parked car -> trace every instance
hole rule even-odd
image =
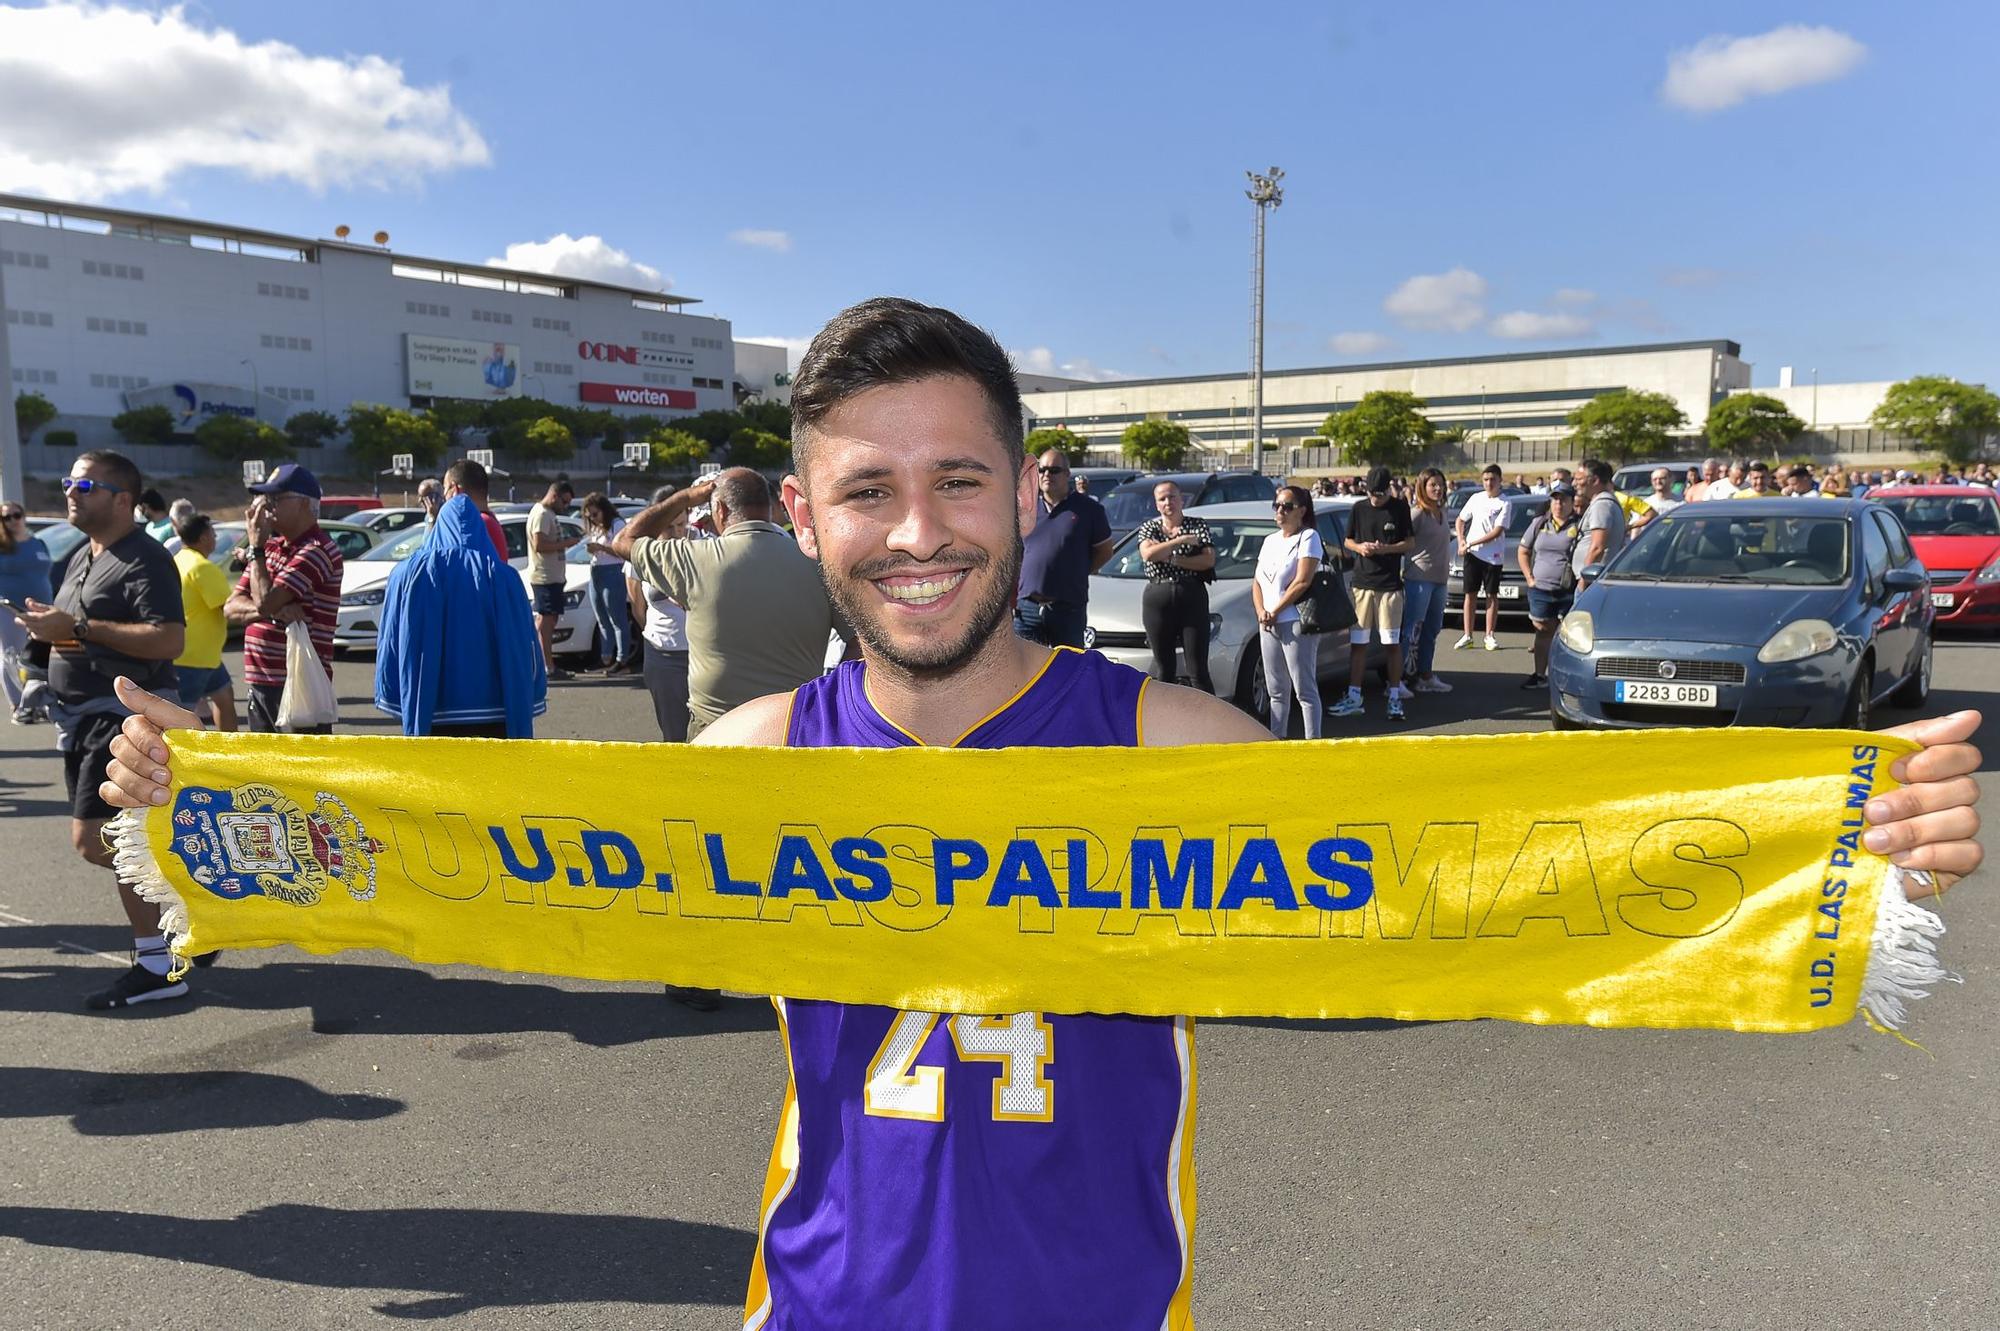
[[[1218,694],[1261,719],[1269,716],[1269,706],[1251,590],[1257,558],[1264,539],[1278,529],[1269,500],[1189,507],[1188,512],[1207,522],[1217,549],[1215,580],[1208,588],[1211,627],[1209,671]],[[1105,566],[1091,577],[1086,645],[1117,661],[1146,672],[1153,665],[1143,626],[1142,601],[1146,579],[1135,535],[1129,532]],[[1316,524],[1330,557],[1344,550],[1348,511],[1359,501],[1352,497],[1315,499]],[[1317,672],[1325,688],[1344,687],[1349,662],[1344,633],[1331,635],[1322,643]],[[1179,679],[1192,676],[1182,661]]]
[[[380,612],[389,578],[395,566],[415,552],[430,533],[420,526],[393,536],[344,564],[342,590],[334,640],[337,649],[372,649],[377,645]],[[557,648],[563,651],[594,652],[596,648],[596,620],[589,604],[590,556],[580,543],[566,552],[564,609],[554,635]],[[498,517],[508,545],[510,566],[520,571],[526,595],[527,523],[526,514],[503,514]],[[566,535],[581,534],[581,523],[572,517],[560,519]]]
[[[51,556],[51,599],[65,578],[70,560],[86,540],[84,533],[64,518],[29,516],[27,522],[30,534],[41,540]]]
[[[323,521],[330,519],[345,519],[358,512],[383,507],[377,495],[324,495],[320,502],[320,515]]]
[[[1101,499],[1109,494],[1119,486],[1142,475],[1140,469],[1119,467],[1084,466],[1071,469],[1073,481],[1088,481],[1088,491]]]
[[[1547,511],[1550,502],[1547,495],[1506,495],[1510,506],[1508,523],[1499,541],[1502,550],[1499,598],[1501,615],[1512,617],[1526,617],[1528,609],[1526,585],[1519,566],[1517,546],[1533,519]],[[1445,521],[1454,529],[1449,570],[1447,621],[1463,614],[1462,562],[1456,543],[1455,527],[1458,513],[1448,508]],[[1482,616],[1484,612],[1482,604],[1477,613]]]
[[[398,506],[367,509],[354,513],[349,520],[385,536],[420,525],[425,521],[425,511],[421,506],[413,507]]]
[[[381,540],[380,534],[366,527],[347,522],[323,520],[319,524],[340,550],[344,561],[358,558]],[[243,561],[241,548],[248,526],[242,521],[215,523],[216,547],[210,556],[211,561],[232,573],[240,573]]]
[[[1895,485],[1872,489],[1866,497],[1896,514],[1931,579],[1931,600],[1938,613],[1938,626],[2000,629],[2000,503],[1993,491],[1977,487]]]
[[[1896,515],[1873,502],[1787,498],[1690,504],[1651,523],[1581,591],[1551,650],[1550,677],[1551,716],[1557,728],[1749,725],[1869,727],[1873,707],[1885,697],[1898,707],[1919,707],[1932,686],[1934,616],[1929,579]]]
[[[1277,484],[1269,477],[1250,472],[1225,472],[1217,473],[1157,473],[1141,475],[1110,489],[1109,494],[1095,495],[1105,507],[1115,542],[1155,515],[1153,491],[1161,481],[1173,480],[1183,490],[1187,508],[1224,503],[1262,501],[1267,505],[1276,494]]]
[[[1677,497],[1685,490],[1685,476],[1690,464],[1687,460],[1627,464],[1616,469],[1613,476],[1613,489],[1622,494],[1646,495],[1651,493],[1651,473],[1664,466],[1673,477],[1672,494]]]

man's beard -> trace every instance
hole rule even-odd
[[[898,645],[884,626],[880,592],[870,583],[870,575],[910,569],[909,560],[893,558],[870,561],[846,573],[836,573],[825,559],[820,562],[822,578],[834,606],[858,634],[867,651],[887,665],[914,677],[948,676],[974,659],[1009,619],[1022,557],[1022,543],[1018,533],[1012,533],[1008,546],[997,561],[984,550],[950,551],[922,566],[928,573],[966,570],[968,582],[989,570],[992,575],[972,607],[971,617],[964,629],[950,639],[927,641],[912,649]]]

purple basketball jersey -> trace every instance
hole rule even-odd
[[[955,1016],[808,1000],[777,1000],[792,1077],[767,1179],[745,1325],[775,1331],[1088,1327],[1098,1331],[1182,1331],[1190,1325],[1194,1063],[1189,1019],[1029,1013],[995,1017]],[[961,747],[1135,746],[1145,676],[1093,653],[1061,649],[1023,693],[958,740]],[[799,746],[896,747],[918,743],[875,710],[863,690],[864,664],[854,661],[795,692],[787,743]]]

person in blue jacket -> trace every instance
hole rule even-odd
[[[533,738],[533,718],[546,712],[547,678],[524,587],[517,571],[497,558],[480,512],[468,495],[455,491],[442,506],[430,537],[392,572],[386,587],[378,636],[375,707],[398,718],[406,735]]]

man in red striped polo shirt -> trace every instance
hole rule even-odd
[[[275,468],[263,483],[249,487],[255,498],[247,515],[249,563],[224,608],[227,621],[244,629],[244,671],[249,690],[248,730],[274,733],[287,673],[287,624],[304,619],[324,670],[331,676],[343,561],[340,551],[318,524],[318,507],[322,491],[314,475],[301,465],[288,463]],[[311,733],[330,733],[331,725],[314,727]]]

